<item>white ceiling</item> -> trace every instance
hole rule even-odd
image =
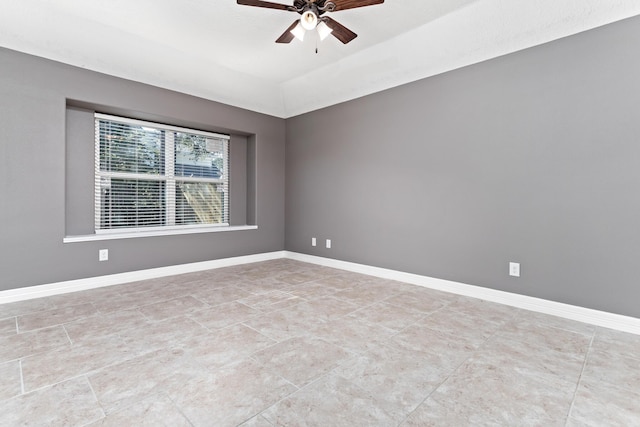
[[[290,12],[237,5],[234,0],[0,0],[0,46],[105,73],[182,92],[279,117],[290,117],[550,41],[622,19],[640,14],[640,0],[386,0],[385,4],[332,13],[332,17],[360,35],[347,46],[332,37],[320,43],[310,33],[302,43],[295,39],[291,44],[275,44],[275,40],[299,15]],[[271,0],[292,5],[292,0]]]

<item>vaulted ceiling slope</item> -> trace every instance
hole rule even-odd
[[[284,118],[290,117],[547,42],[640,14],[640,0],[388,0],[384,4],[336,12],[331,16],[360,35],[346,46],[332,37],[320,42],[313,37],[283,45],[273,42],[298,15],[278,10],[238,6],[235,0],[19,0],[0,0],[0,46],[81,67],[198,96],[231,105]]]

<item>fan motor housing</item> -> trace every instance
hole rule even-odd
[[[330,12],[334,11],[335,7],[335,3],[331,1],[321,0],[317,1],[307,0],[295,0],[293,5],[297,10],[300,14],[310,10],[319,16],[326,12]]]

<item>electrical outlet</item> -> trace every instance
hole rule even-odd
[[[331,248],[331,241],[330,239],[326,239],[326,248],[329,249]]]
[[[511,262],[509,264],[509,275],[512,276],[516,277],[520,277],[520,265],[519,263]]]
[[[108,261],[108,249],[100,249],[99,252],[99,261]]]
[[[311,244],[314,248],[317,244],[317,242],[315,237],[312,237],[311,242]]]

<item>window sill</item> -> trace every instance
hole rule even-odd
[[[136,232],[130,232],[107,234],[97,234],[70,236],[65,236],[63,239],[63,243],[72,243],[96,241],[114,240],[136,238],[192,234],[223,232],[233,231],[252,230],[258,229],[258,225],[246,225],[242,226],[215,227],[205,228],[199,228],[172,230],[144,231]]]

